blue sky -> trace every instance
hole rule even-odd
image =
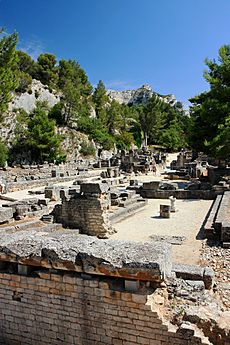
[[[162,94],[175,94],[177,99],[186,103],[189,98],[209,88],[203,77],[203,71],[205,67],[204,60],[207,56],[212,59],[218,57],[218,50],[221,45],[230,43],[230,0],[0,0],[0,26],[4,27],[7,32],[17,31],[20,37],[19,48],[23,49],[36,58],[41,52],[50,52],[55,54],[57,58],[76,59],[85,70],[92,84],[97,84],[98,80],[102,79],[107,87],[121,90],[135,88],[147,83],[151,85],[154,90]]]

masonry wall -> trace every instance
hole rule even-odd
[[[139,344],[154,345],[162,345],[173,344],[177,345],[202,344],[200,338],[187,334],[169,332],[167,326],[162,324],[156,313],[152,312],[150,306],[145,304],[148,296],[139,294],[113,290],[109,288],[108,283],[94,279],[88,280],[68,275],[62,275],[43,273],[38,278],[22,276],[11,274],[0,273],[0,345],[20,345],[63,344],[68,345],[72,344],[79,345],[135,345]]]
[[[81,232],[85,234],[103,237],[109,229],[108,213],[107,215],[106,210],[109,203],[106,195],[102,195],[97,197],[93,196],[83,196],[76,198],[70,198],[69,200],[64,198],[62,200],[62,205],[58,205],[55,210],[55,219],[57,222],[61,222],[64,226],[72,228],[80,228]]]

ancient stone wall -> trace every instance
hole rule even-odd
[[[85,279],[79,275],[61,274],[54,274],[46,272],[38,271],[36,276],[21,276],[17,274],[0,273],[0,345],[18,345],[63,344],[68,345],[72,344],[85,345],[134,345],[138,344],[159,345],[176,344],[174,345],[205,344],[198,336],[194,336],[194,330],[182,329],[175,331],[169,331],[168,327],[163,324],[157,313],[151,311],[151,291],[149,296],[140,291],[133,293],[124,290],[118,280],[104,281],[97,278]]]
[[[56,221],[61,223],[67,227],[80,229],[81,233],[89,235],[97,236],[101,238],[106,238],[107,234],[112,231],[108,217],[107,209],[110,204],[110,197],[108,193],[109,186],[107,184],[91,183],[83,183],[80,187],[80,193],[76,193],[70,196],[66,196],[65,193],[61,193],[62,204],[57,206],[54,211],[55,219]]]

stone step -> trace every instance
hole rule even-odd
[[[129,202],[123,207],[117,207],[117,209],[113,211],[115,212],[109,214],[109,219],[113,224],[123,220],[131,216],[136,212],[142,209],[147,204],[147,200],[139,198],[135,198],[133,199],[129,199]]]

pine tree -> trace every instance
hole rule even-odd
[[[0,120],[4,111],[6,111],[8,107],[8,104],[11,99],[12,95],[12,91],[14,91],[18,84],[17,77],[15,71],[14,71],[17,59],[16,56],[16,47],[18,39],[18,36],[15,32],[11,35],[5,35],[2,30],[0,33],[4,35],[0,40]]]
[[[208,70],[204,74],[205,79],[210,83],[210,91],[204,92],[190,100],[193,104],[191,108],[191,116],[193,123],[192,134],[190,139],[191,141],[191,146],[197,150],[203,151],[217,158],[224,158],[225,154],[228,158],[230,155],[229,145],[230,127],[229,123],[230,105],[230,45],[224,45],[219,50],[219,64],[214,60],[212,61],[206,58],[206,65],[208,66]]]
[[[142,131],[143,131],[145,144],[147,147],[149,135],[152,134],[152,137],[156,136],[156,129],[157,131],[160,124],[164,103],[157,95],[153,94],[149,101],[146,105],[139,108],[139,120]],[[154,132],[155,129],[155,134]]]
[[[93,102],[94,102],[96,114],[98,119],[100,119],[103,124],[106,124],[106,106],[109,102],[109,97],[106,95],[106,91],[104,83],[103,83],[101,79],[98,83],[97,87],[96,87],[92,97]]]

